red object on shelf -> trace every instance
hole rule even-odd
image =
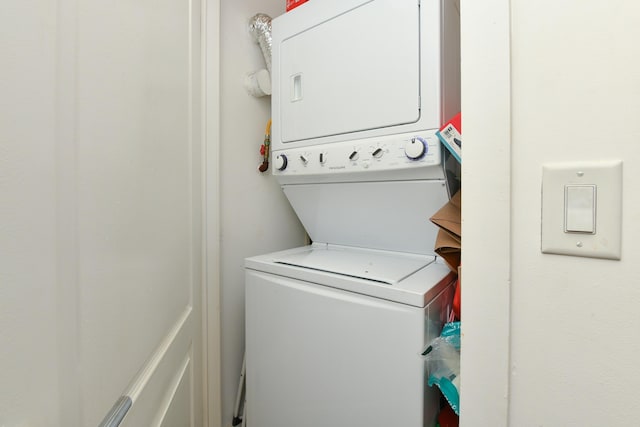
[[[459,274],[456,284],[456,289],[455,289],[453,301],[452,308],[456,318],[461,321],[461,283],[460,276]]]
[[[459,418],[453,411],[450,406],[446,405],[441,411],[438,417],[438,422],[441,427],[459,427]]]
[[[308,1],[309,0],[287,0],[286,3],[286,11],[289,11],[302,4]]]

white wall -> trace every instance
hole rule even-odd
[[[482,199],[467,195],[462,219],[469,228],[485,215],[487,206],[501,205],[511,200],[510,262],[506,275],[492,276],[489,269],[466,270],[468,260],[489,261],[506,243],[500,240],[474,240],[474,233],[464,235],[463,312],[472,337],[463,344],[462,394],[462,425],[563,426],[636,425],[640,416],[636,387],[640,380],[637,362],[640,350],[638,306],[640,302],[638,262],[640,250],[633,242],[640,237],[640,174],[638,141],[640,137],[640,38],[640,4],[633,0],[610,2],[511,0],[511,145],[494,142],[489,132],[481,132],[478,117],[492,118],[492,113],[510,103],[501,97],[466,95],[465,144],[480,144],[499,159],[494,169],[510,172],[504,179],[512,181],[509,195],[486,187]],[[542,164],[560,161],[589,161],[603,159],[623,159],[623,237],[621,262],[542,254],[540,250],[541,172]],[[494,297],[502,305],[505,295],[510,297],[509,416],[497,402],[505,399],[503,373],[507,369],[501,354],[493,362],[484,357],[496,350],[490,346],[498,334],[500,344],[509,339],[502,327],[509,316],[502,306],[486,304]],[[494,170],[481,171],[487,154],[471,148],[465,155],[466,170],[463,180],[473,177],[477,183],[491,183]],[[492,38],[492,26],[510,6],[493,0],[484,11],[475,9],[475,19],[488,22],[488,30],[479,33],[478,47]],[[478,73],[467,81],[488,79],[487,86],[504,87],[490,79],[497,67],[488,67],[489,74]],[[472,323],[499,325],[499,330],[478,331]],[[498,120],[493,123],[500,137],[510,121]],[[473,372],[484,372],[485,383],[472,384]],[[487,424],[496,408],[503,419]],[[463,50],[463,73],[476,71],[466,62]],[[505,44],[493,45],[494,50],[504,51]],[[510,221],[496,231],[503,235]],[[500,387],[490,382],[493,374]]]
[[[513,186],[512,343],[511,413],[509,425],[630,425],[639,421],[640,409],[636,387],[640,382],[640,370],[636,367],[640,350],[638,305],[640,301],[637,262],[640,257],[640,248],[633,243],[640,236],[640,153],[640,51],[639,38],[640,4],[634,0],[607,2],[513,0],[512,5],[513,129],[512,168]],[[540,254],[540,186],[542,165],[549,161],[619,159],[624,160],[623,185],[623,245],[621,262]]]
[[[262,174],[256,170],[262,161],[259,149],[264,137],[264,130],[270,115],[270,97],[257,99],[247,94],[243,87],[244,74],[265,67],[259,46],[254,43],[248,31],[248,20],[260,11],[274,18],[285,11],[285,0],[222,0],[221,5],[221,178],[221,265],[222,353],[222,404],[223,426],[230,425],[244,349],[244,282],[243,261],[245,257],[304,244],[304,232],[277,183],[271,175],[271,167],[268,173]]]

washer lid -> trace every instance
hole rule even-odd
[[[380,250],[425,255],[416,259],[433,259],[434,249],[438,228],[429,221],[429,217],[438,211],[448,200],[447,188],[444,180],[416,180],[411,181],[321,183],[282,186],[285,194],[312,241],[355,248],[368,248]],[[386,264],[380,264],[380,270],[387,271]],[[362,277],[362,273],[357,273],[355,277]],[[399,262],[399,266],[405,266],[404,262]],[[334,264],[333,258],[327,262]]]
[[[244,260],[248,275],[252,271],[256,274],[265,274],[267,279],[281,283],[288,278],[307,283],[346,291],[423,308],[449,284],[453,281],[455,276],[443,262],[430,256],[315,243],[312,245],[251,257]]]
[[[318,247],[314,246],[305,250],[288,254],[274,259],[274,263],[304,268],[368,280],[391,285],[396,285],[401,281],[435,261],[434,256],[382,253],[377,253],[371,250],[351,248],[347,249],[331,246]]]

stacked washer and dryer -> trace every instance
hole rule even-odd
[[[438,393],[427,386],[425,364],[420,352],[439,332],[449,313],[454,277],[433,251],[437,228],[428,220],[450,197],[452,181],[447,179],[443,150],[435,134],[442,123],[460,110],[459,0],[312,0],[273,21],[272,59],[273,172],[310,237],[312,245],[246,259],[246,423],[252,427],[418,427],[434,425],[440,402]]]

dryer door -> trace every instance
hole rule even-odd
[[[275,96],[279,102],[273,105],[279,110],[282,143],[286,143],[412,123],[420,120],[420,15],[418,2],[414,0],[374,0],[354,5],[354,1],[347,1],[340,5],[344,10],[332,10],[333,15],[327,19],[311,12],[312,5],[294,17],[298,20],[308,18],[303,30],[278,41],[278,29],[287,30],[287,15],[274,22],[274,58],[279,64],[274,64]],[[336,2],[329,2],[325,9]]]

